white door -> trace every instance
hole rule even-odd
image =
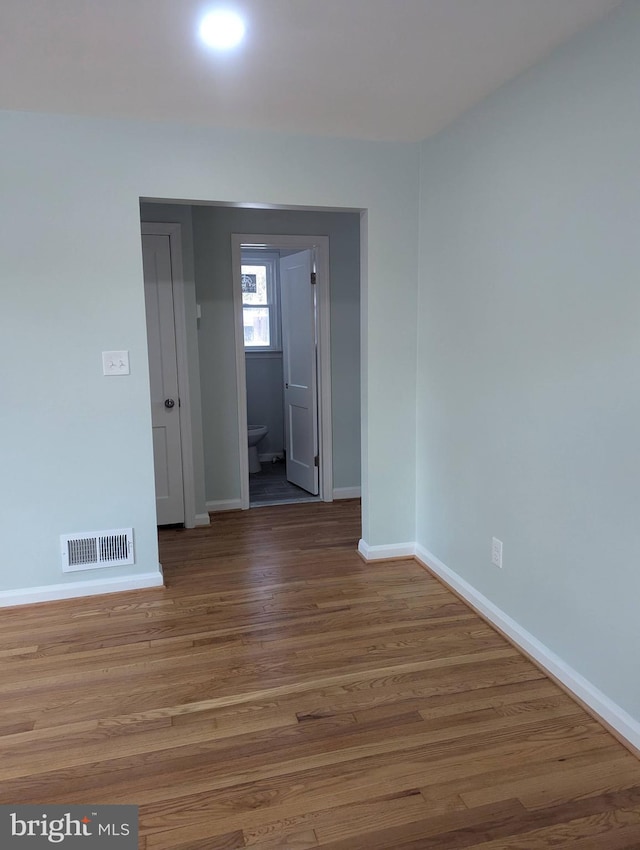
[[[317,396],[315,294],[315,287],[312,283],[312,254],[309,249],[281,259],[280,270],[283,353],[283,365],[285,416],[286,462],[287,480],[316,496],[319,490]]]
[[[146,315],[149,359],[157,520],[158,525],[184,523],[184,503],[181,434],[180,429],[177,362],[170,239],[168,235],[142,235]]]

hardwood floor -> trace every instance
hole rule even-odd
[[[127,803],[140,805],[141,850],[220,850],[322,847],[326,850],[537,850],[542,847],[581,850],[640,849],[640,762],[521,655],[414,561],[363,564],[355,552],[359,531],[358,502],[285,506],[214,515],[211,528],[162,531],[160,538],[167,588],[4,610],[0,618],[0,803]]]

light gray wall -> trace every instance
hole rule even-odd
[[[204,462],[198,348],[193,243],[191,207],[187,205],[167,204],[141,203],[140,208],[141,221],[146,222],[179,223],[181,228],[183,272],[189,380],[189,391],[191,402],[191,420],[196,514],[206,515],[204,477]]]
[[[1,454],[0,529],[3,533],[0,587],[8,591],[156,571],[158,562],[140,229],[139,198],[184,199],[194,202],[249,200],[288,207],[304,205],[367,210],[368,269],[363,342],[371,387],[363,387],[366,468],[363,527],[370,543],[410,539],[414,536],[415,445],[400,438],[407,421],[415,418],[415,336],[405,343],[415,297],[414,271],[417,261],[418,146],[281,136],[169,124],[0,111],[2,205],[0,209],[1,292],[0,327]],[[136,565],[83,573],[61,574],[59,534],[131,526],[136,538]],[[102,376],[101,351],[129,349],[132,374],[118,378]],[[390,504],[399,492],[405,497],[401,515]],[[391,438],[399,447],[392,460],[384,450]],[[396,393],[399,374],[407,393]]]
[[[284,410],[283,365],[282,354],[274,352],[266,355],[256,353],[246,357],[247,416],[249,425],[268,427],[269,431],[258,447],[259,453],[284,454]]]
[[[237,208],[193,206],[193,218],[197,298],[202,307],[199,336],[206,488],[206,496],[209,501],[238,499],[240,495],[238,448],[237,395],[235,377],[231,237],[231,233],[255,233],[275,235],[328,235],[330,242],[332,403],[333,415],[334,488],[360,486],[360,262],[360,216],[356,213],[243,209]]]
[[[422,146],[418,377],[417,540],[632,715],[640,720],[640,678],[637,674],[638,602],[640,595],[640,282],[640,63],[640,4],[631,2],[459,120],[450,130]],[[504,541],[504,568],[498,571],[489,561],[493,535]]]

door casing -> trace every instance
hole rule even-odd
[[[331,390],[329,241],[328,236],[301,235],[232,234],[232,254],[236,360],[236,379],[238,403],[238,435],[239,443],[241,506],[242,510],[249,509],[249,487],[246,385],[246,372],[242,304],[241,265],[241,249],[268,249],[299,250],[312,249],[315,253],[317,291],[316,295],[318,331],[317,339],[318,387],[318,433],[320,464],[319,469],[319,494],[322,501],[333,502],[333,468]]]

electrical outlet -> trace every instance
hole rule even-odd
[[[492,541],[491,558],[492,564],[502,569],[503,564],[502,564],[503,542],[493,536]]]

